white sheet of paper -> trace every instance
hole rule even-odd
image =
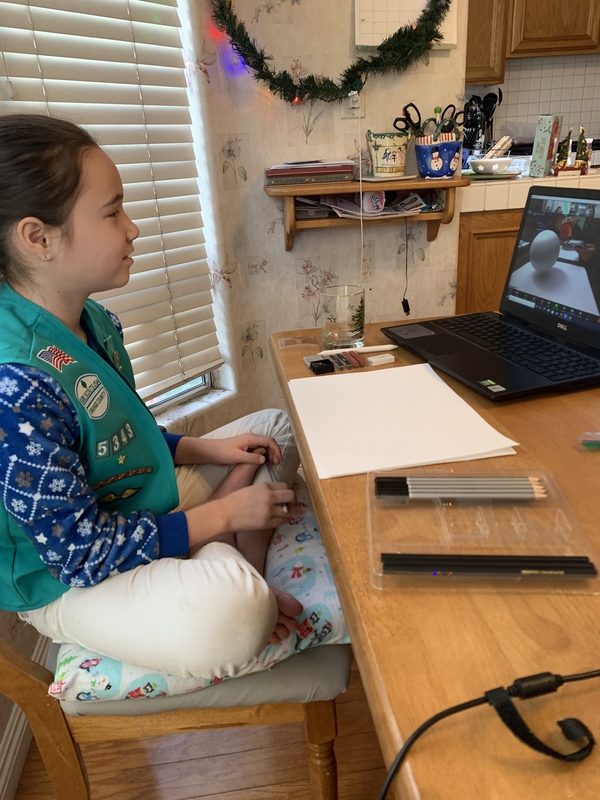
[[[512,446],[518,443],[500,434],[446,384],[428,364],[355,372],[290,380],[289,385],[320,479],[329,478],[372,471],[514,454]]]

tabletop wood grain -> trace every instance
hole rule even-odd
[[[312,376],[301,358],[320,351],[320,331],[311,329],[273,334],[270,341],[271,354],[299,446],[304,470],[321,528],[384,758],[389,767],[404,740],[427,718],[445,708],[483,695],[488,689],[509,685],[519,677],[546,671],[566,675],[600,668],[600,595],[550,592],[541,588],[539,593],[439,589],[408,590],[397,587],[380,591],[371,584],[367,527],[366,474],[319,480],[288,386],[289,379]],[[516,740],[487,704],[442,721],[425,734],[414,747],[397,780],[396,790],[399,800],[559,800],[596,800],[600,795],[600,748],[581,764],[563,763],[538,754]],[[494,427],[521,443],[509,464],[516,470],[537,467],[551,473],[586,535],[599,552],[598,499],[600,452],[587,451],[577,442],[580,432],[600,429],[600,388],[557,395],[541,395],[517,401],[494,404],[445,376],[449,385],[463,397]],[[543,741],[565,752],[578,748],[565,743],[556,720],[577,716],[600,738],[600,678],[566,685],[556,693],[517,704],[529,725]],[[390,343],[375,324],[367,326],[366,345]],[[397,349],[392,367],[422,362],[406,350]],[[485,459],[486,469],[491,465],[507,459]],[[335,413],[325,407],[322,414]]]

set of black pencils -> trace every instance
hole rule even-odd
[[[492,500],[531,501],[547,498],[547,490],[542,480],[534,476],[504,476],[500,475],[472,476],[449,475],[431,476],[424,476],[406,477],[382,476],[375,477],[375,495],[380,498],[389,497],[402,497],[419,500],[435,499],[456,500],[477,500],[481,501]]]
[[[483,555],[469,554],[463,555],[404,553],[381,553],[383,574],[426,575],[436,577],[470,576],[491,578],[498,577],[529,578],[594,578],[598,575],[596,567],[587,556],[502,555]]]
[[[400,574],[435,578],[444,577],[467,577],[533,579],[571,578],[586,579],[599,577],[597,568],[587,556],[573,555],[451,553],[398,553],[382,552],[381,557],[383,575]],[[390,499],[460,501],[479,503],[500,501],[519,502],[541,501],[547,498],[549,493],[546,482],[538,475],[506,475],[500,474],[470,475],[452,474],[424,475],[408,476],[376,476],[374,482],[375,497],[383,500]]]

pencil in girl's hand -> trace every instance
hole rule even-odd
[[[271,465],[268,461],[265,461],[265,465],[268,471],[269,475],[270,481],[274,483],[278,481],[277,480]],[[282,503],[281,506],[284,514],[289,514],[289,508],[287,503]]]
[[[454,499],[477,500],[535,500],[547,498],[546,488],[540,478],[532,476],[495,476],[491,475],[481,476],[455,476],[421,476],[403,477],[381,476],[375,478],[375,493],[377,497],[405,497],[413,499]]]

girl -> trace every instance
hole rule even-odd
[[[88,296],[127,284],[138,228],[123,211],[123,187],[115,165],[86,131],[68,122],[37,115],[0,116],[0,479],[0,607],[12,610],[55,641],[77,643],[117,659],[187,676],[224,677],[247,672],[267,643],[279,643],[295,630],[302,605],[289,594],[267,586],[261,574],[273,528],[286,521],[295,494],[288,488],[299,464],[287,417],[276,409],[253,414],[199,439],[162,433],[138,395],[118,320]],[[256,479],[266,461],[274,466],[278,482]]]

